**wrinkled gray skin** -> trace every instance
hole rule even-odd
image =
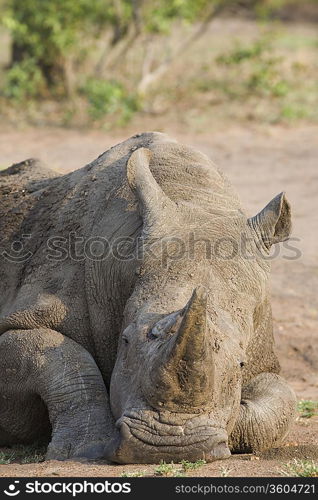
[[[279,365],[273,350],[272,322],[268,291],[269,261],[266,257],[272,244],[287,239],[290,232],[290,208],[284,194],[277,195],[255,218],[247,219],[232,188],[207,157],[158,133],[146,133],[135,136],[116,146],[82,169],[60,177],[33,160],[15,165],[0,173],[1,205],[0,336],[0,445],[30,441],[42,437],[51,438],[46,458],[55,459],[105,457],[114,462],[125,463],[227,458],[232,452],[250,452],[274,446],[285,436],[294,414],[295,395],[279,374]],[[103,256],[97,243],[90,246],[93,237],[106,238],[111,246],[121,238],[120,256],[113,251]],[[74,235],[86,240],[85,255],[82,242],[65,251]]]

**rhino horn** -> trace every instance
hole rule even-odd
[[[207,317],[207,294],[203,286],[195,289],[189,301],[184,310],[182,321],[178,330],[172,338],[168,340],[157,364],[153,381],[156,388],[153,401],[161,400],[160,406],[173,411],[182,407],[188,411],[206,405],[210,399],[208,395],[212,393],[214,376],[214,365],[208,340]]]
[[[182,361],[186,363],[188,371],[193,369],[198,362],[203,361],[206,356],[206,344],[207,322],[207,294],[204,287],[200,287],[195,289],[184,311],[184,316],[169,355],[172,364],[176,365]]]

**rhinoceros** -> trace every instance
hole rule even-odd
[[[33,159],[16,164],[0,173],[1,202],[0,329],[0,446],[47,440],[47,459],[103,458],[116,463],[155,463],[161,460],[172,461],[204,459],[208,461],[227,458],[233,453],[254,452],[278,445],[287,433],[295,411],[295,394],[279,374],[280,367],[273,350],[272,316],[269,296],[270,246],[287,239],[291,229],[290,207],[284,193],[278,195],[254,217],[247,218],[230,183],[207,156],[160,133],[150,132],[136,135],[115,146],[81,169],[64,175],[55,172]]]

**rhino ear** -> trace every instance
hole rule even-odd
[[[140,148],[132,153],[127,163],[127,176],[128,184],[136,195],[138,199],[144,224],[144,228],[147,230],[154,226],[164,226],[163,219],[165,212],[175,204],[165,194],[153,176],[149,166],[153,153],[148,149],[144,148]]]
[[[290,205],[283,192],[279,194],[268,203],[263,210],[253,217],[248,219],[248,223],[255,231],[267,249],[271,248],[271,245],[288,239],[291,231],[291,212]]]

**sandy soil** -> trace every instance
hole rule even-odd
[[[318,347],[317,343],[318,305],[317,295],[318,275],[317,253],[318,249],[317,228],[318,212],[317,208],[318,178],[317,160],[318,156],[318,127],[285,128],[277,127],[243,128],[234,127],[209,134],[192,135],[175,127],[161,129],[183,142],[194,146],[207,154],[223,169],[239,192],[248,215],[253,215],[278,193],[285,190],[292,206],[294,227],[293,236],[296,240],[289,242],[293,249],[282,248],[272,263],[272,291],[276,344],[282,368],[282,375],[287,378],[299,398],[318,400]],[[87,132],[57,129],[2,130],[0,134],[0,166],[7,166],[28,157],[40,157],[52,167],[65,172],[81,167],[114,144],[134,133],[152,128],[151,123],[142,122],[139,128],[111,135],[98,131]],[[282,447],[262,454],[257,457],[248,455],[232,456],[229,460],[206,465],[188,475],[207,476],[276,476],[281,474],[285,464],[294,458],[318,459],[318,416],[310,419],[297,419]],[[149,475],[154,474],[155,466],[111,466],[104,463],[45,462],[38,464],[0,466],[0,476],[120,476],[123,472],[140,470]]]

